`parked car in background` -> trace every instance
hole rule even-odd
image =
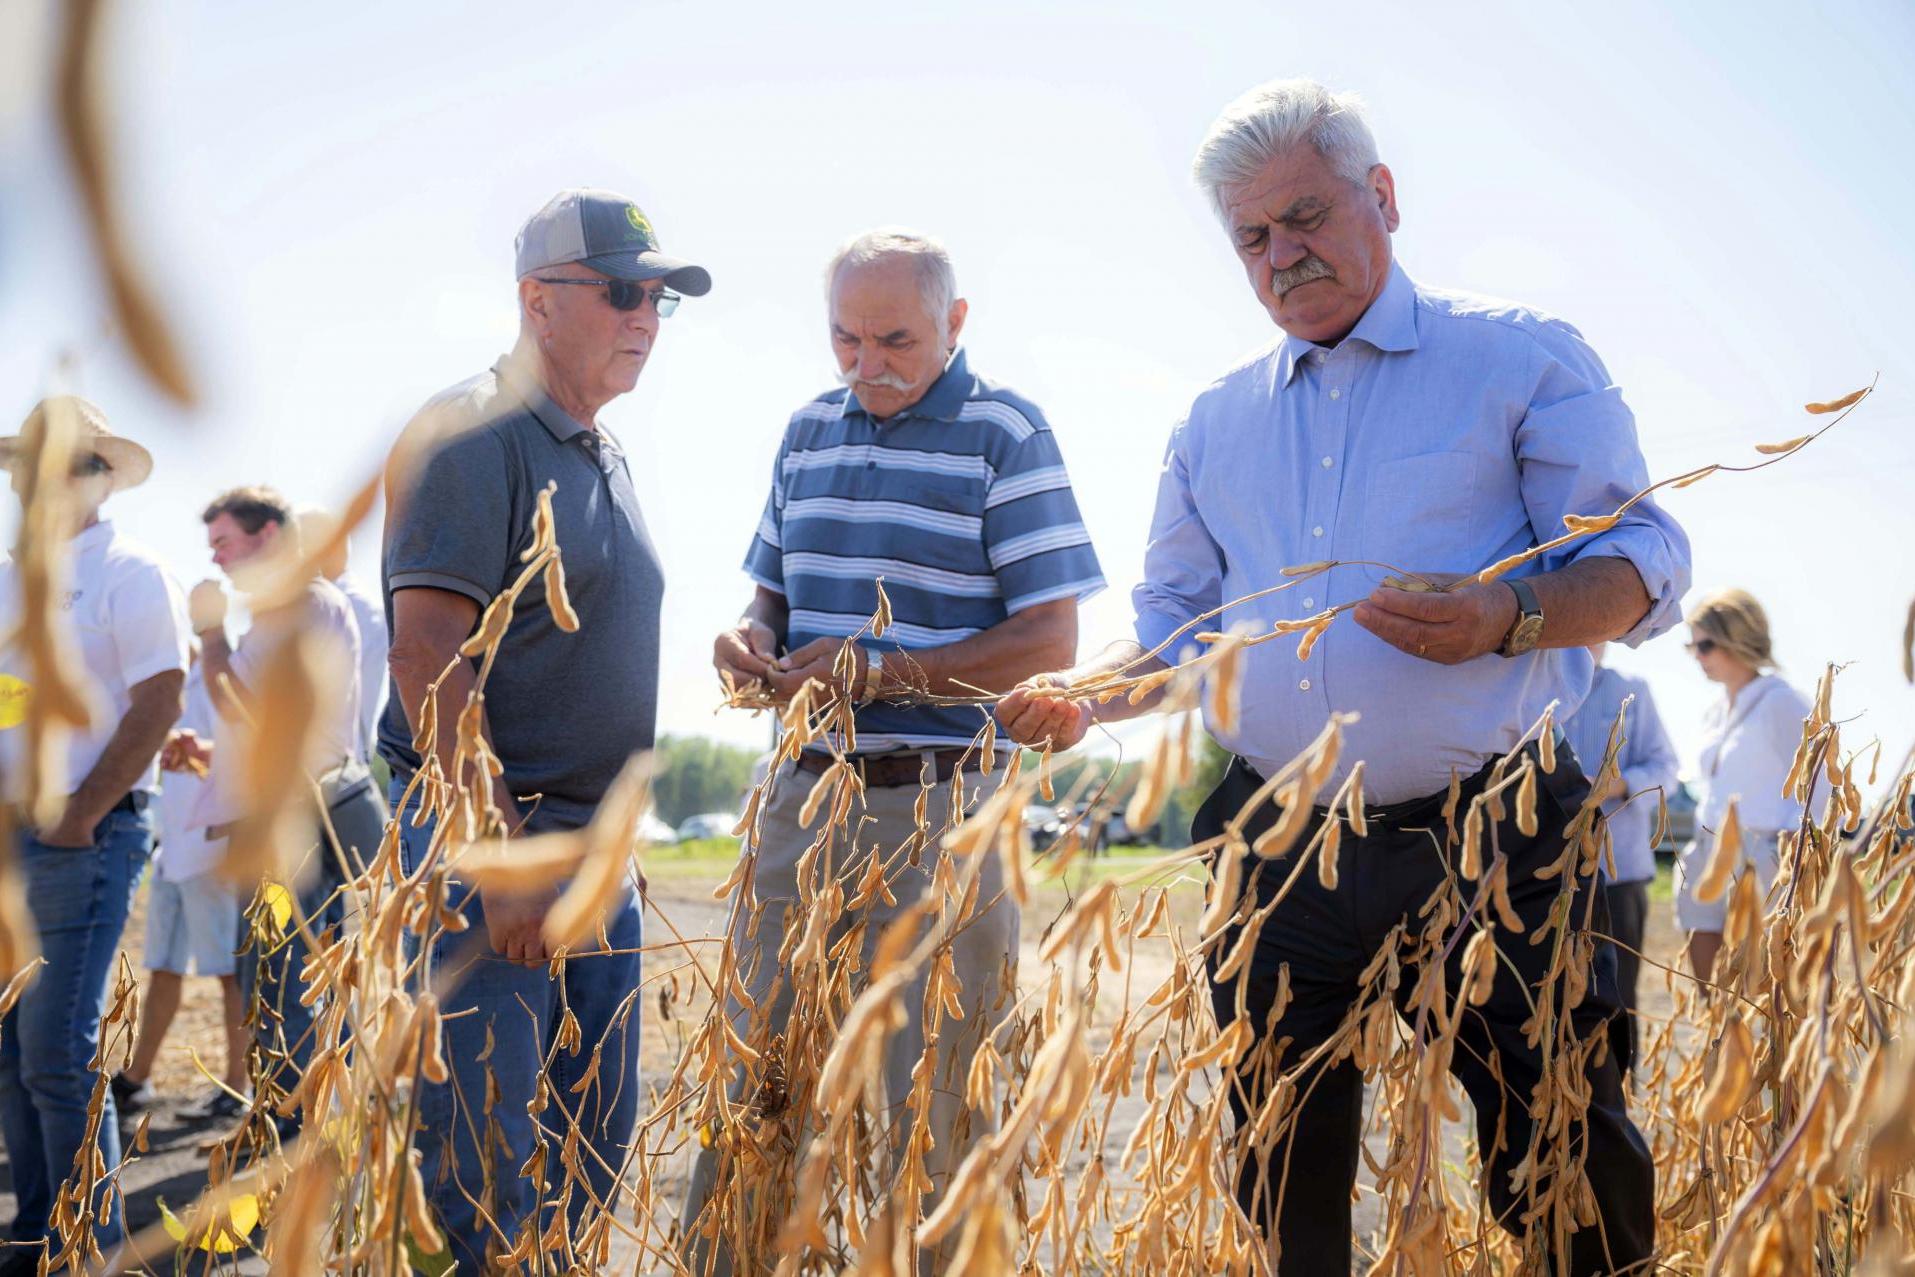
[[[641,818],[638,831],[640,838],[646,843],[653,845],[668,845],[678,841],[678,834],[671,826],[658,817],[657,813],[648,809]]]
[[[1665,798],[1668,814],[1668,826],[1665,836],[1655,849],[1658,855],[1672,857],[1695,836],[1697,800],[1685,781],[1679,782],[1673,790],[1668,791]],[[1654,802],[1651,795],[1646,801]]]
[[[712,812],[691,816],[681,822],[676,832],[678,841],[689,841],[705,839],[730,837],[739,817],[735,813],[723,812]]]
[[[1050,847],[1070,832],[1075,832],[1082,847],[1094,853],[1110,847],[1148,844],[1156,837],[1156,830],[1132,831],[1122,809],[1107,803],[1080,803],[1027,808],[1025,818],[1033,849],[1041,850]]]

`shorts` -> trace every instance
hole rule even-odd
[[[211,872],[175,882],[154,874],[151,880],[146,919],[145,964],[148,970],[207,976],[227,976],[235,973],[241,908],[237,893]]]
[[[1706,871],[1714,846],[1713,840],[1693,839],[1678,853],[1675,888],[1677,922],[1684,931],[1721,933],[1725,927],[1728,907],[1736,882],[1751,869],[1756,873],[1759,892],[1766,902],[1779,872],[1779,841],[1781,831],[1745,830],[1742,836],[1742,861],[1728,889],[1714,901],[1704,902],[1695,899],[1695,887]]]

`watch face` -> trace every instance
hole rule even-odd
[[[1544,626],[1544,618],[1537,614],[1526,614],[1519,621],[1510,635],[1507,644],[1508,654],[1517,655],[1532,650],[1540,639]]]

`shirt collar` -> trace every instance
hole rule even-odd
[[[919,400],[889,419],[894,421],[912,417],[948,421],[955,420],[972,395],[976,381],[969,372],[966,354],[962,347],[957,347],[948,360],[943,371]],[[844,411],[846,415],[855,413],[871,417],[857,399],[854,391],[845,400]]]
[[[493,369],[501,381],[545,427],[557,441],[564,443],[583,432],[588,432],[591,428],[579,422],[554,402],[531,371],[523,367],[508,356],[500,359]]]
[[[1359,340],[1383,352],[1404,352],[1418,349],[1415,286],[1399,264],[1393,260],[1385,286],[1344,341]],[[1279,344],[1277,372],[1279,387],[1287,387],[1306,356],[1313,351],[1327,349],[1312,342],[1286,335]]]

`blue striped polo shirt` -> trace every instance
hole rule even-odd
[[[1087,599],[1105,584],[1053,433],[1035,404],[970,372],[961,349],[920,401],[890,419],[877,421],[845,387],[822,394],[792,415],[776,457],[769,498],[743,567],[755,582],[786,597],[789,614],[787,644],[792,651],[820,637],[843,638],[858,633],[877,609],[876,579],[882,578],[895,620],[882,639],[862,641],[887,653],[948,645],[991,628],[1022,609],[1066,598]],[[910,707],[876,703],[857,711],[857,753],[970,744],[983,724],[985,711],[972,707]]]

